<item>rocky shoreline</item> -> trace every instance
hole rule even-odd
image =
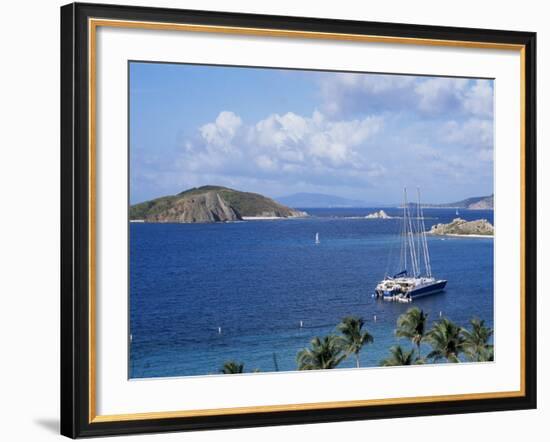
[[[494,236],[494,227],[488,220],[484,219],[469,221],[459,218],[455,218],[451,223],[445,224],[440,223],[432,226],[431,228],[427,233],[433,235],[462,236],[477,237],[489,237]]]

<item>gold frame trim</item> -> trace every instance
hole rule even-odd
[[[88,22],[89,48],[89,172],[89,287],[89,405],[88,422],[93,423],[206,416],[233,415],[252,413],[266,413],[303,410],[318,410],[325,409],[451,401],[522,397],[526,394],[525,347],[526,332],[525,315],[525,190],[525,128],[526,88],[525,69],[525,45],[482,42],[430,39],[302,31],[222,26],[102,19],[89,18]],[[520,390],[514,391],[376,399],[242,407],[103,415],[96,415],[96,203],[96,31],[99,26],[109,27],[225,34],[314,39],[393,44],[407,44],[425,46],[434,46],[519,51],[520,55],[520,201],[521,214],[520,227],[520,358]]]

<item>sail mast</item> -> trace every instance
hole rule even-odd
[[[417,192],[418,200],[420,232],[419,232],[422,244],[423,254],[425,267],[427,276],[430,277],[432,276],[428,245],[427,244],[426,231],[422,207],[420,201],[420,191],[417,186]]]
[[[421,264],[420,259],[420,253],[421,249],[423,252],[423,244],[421,240],[421,234],[422,230],[421,228],[420,203],[419,192],[419,188],[417,185],[417,190],[418,198],[416,206],[416,222],[415,222],[417,238],[418,261],[419,272],[420,274],[420,268]]]
[[[418,270],[418,264],[414,241],[413,230],[412,224],[410,218],[410,212],[408,207],[407,196],[406,188],[404,189],[405,197],[406,216],[407,222],[407,234],[408,238],[411,257],[411,264],[413,268],[413,274],[415,277],[418,276],[419,271]]]
[[[401,267],[399,271],[407,270],[407,245],[406,212],[406,190],[404,190],[403,209],[403,220],[401,232],[402,237],[401,248],[400,261]]]

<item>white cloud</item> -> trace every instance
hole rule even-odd
[[[493,113],[493,90],[489,81],[484,80],[476,80],[475,84],[467,90],[464,99],[464,108],[474,115],[485,117],[492,117]]]
[[[368,142],[381,129],[383,122],[382,117],[368,116],[361,119],[343,120],[331,120],[317,110],[308,117],[289,112],[283,115],[273,114],[252,124],[244,124],[239,116],[229,111],[222,111],[215,120],[200,127],[198,137],[193,141],[185,140],[177,166],[185,171],[195,173],[222,173],[233,176],[253,176],[260,172],[269,176],[281,176],[298,180],[317,180],[325,178],[337,169],[341,175],[351,174],[355,169],[365,172],[362,179],[383,174],[386,170],[379,165],[368,161]]]
[[[418,100],[418,108],[424,112],[434,113],[452,106],[459,106],[463,95],[468,86],[468,80],[463,79],[443,78],[430,78],[418,82],[414,90]]]
[[[209,123],[204,125],[199,129],[202,136],[209,144],[228,148],[236,132],[242,123],[241,118],[232,112],[224,111],[221,112],[213,123]]]
[[[323,109],[330,115],[351,114],[365,112],[393,110],[425,113],[435,115],[469,115],[490,118],[493,111],[493,92],[491,80],[472,80],[459,78],[437,77],[420,77],[397,75],[369,75],[345,73],[320,78],[320,92],[323,103]]]
[[[321,78],[319,86],[323,104],[323,110],[330,115],[348,114],[368,108],[374,110],[401,103],[403,97],[410,95],[407,91],[414,87],[414,77],[406,76],[380,75],[371,75],[348,73],[342,73]]]
[[[441,139],[447,143],[493,150],[493,125],[492,120],[488,120],[475,118],[471,118],[465,121],[459,122],[452,120],[443,124],[441,131]]]

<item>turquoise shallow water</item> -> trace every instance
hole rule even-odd
[[[307,345],[312,337],[330,333],[342,317],[352,314],[364,317],[375,341],[361,352],[361,366],[375,366],[387,355],[389,347],[397,342],[407,346],[407,341],[398,341],[393,334],[397,317],[412,305],[378,301],[370,297],[376,284],[386,272],[397,271],[400,220],[369,220],[358,218],[379,209],[307,209],[312,216],[306,219],[267,221],[252,221],[222,224],[130,224],[130,332],[132,336],[129,358],[129,378],[215,374],[227,359],[244,362],[246,371],[296,370],[295,354]],[[454,238],[428,237],[434,276],[449,280],[445,292],[417,300],[412,304],[428,312],[430,321],[439,319],[440,313],[465,327],[473,315],[483,319],[493,327],[493,240],[489,238]],[[425,209],[426,225],[451,221],[455,216],[454,209]],[[467,220],[485,218],[492,222],[493,211],[464,211],[459,216]],[[399,215],[399,209],[383,209],[391,215]],[[321,244],[313,244],[316,231],[320,234]],[[341,367],[352,367],[355,361],[348,359]]]

